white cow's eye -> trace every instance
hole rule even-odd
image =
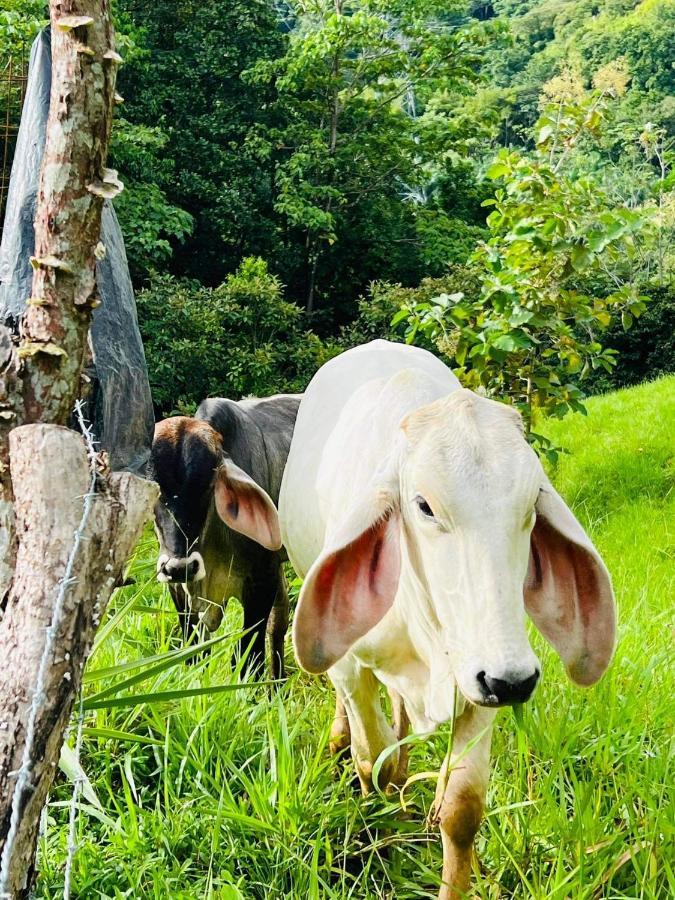
[[[433,511],[427,501],[422,497],[418,495],[415,499],[415,503],[422,514],[427,517],[431,518],[435,517]]]

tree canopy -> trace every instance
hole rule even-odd
[[[294,335],[302,333],[325,356],[374,328],[401,337],[416,317],[414,291],[421,304],[429,302],[428,284],[456,283],[458,266],[472,292],[463,299],[471,323],[492,307],[496,284],[512,280],[514,300],[526,306],[528,289],[541,300],[547,291],[559,336],[568,328],[575,338],[563,355],[569,398],[581,397],[585,385],[602,385],[617,358],[609,351],[618,340],[636,373],[646,368],[624,330],[634,325],[638,344],[645,297],[656,297],[648,319],[665,336],[672,308],[673,144],[675,137],[675,71],[671,65],[675,0],[394,0],[202,0],[171,0],[161,5],[145,0],[115,0],[115,13],[123,65],[119,82],[124,102],[119,108],[111,153],[127,189],[116,202],[136,287],[142,289],[141,322],[156,383],[174,351],[156,337],[166,326],[187,351],[197,351],[195,322],[212,323],[216,358],[231,360],[238,317],[218,314],[232,278],[265,277],[272,294],[298,311],[291,324],[281,304],[277,332],[291,356],[302,344]],[[33,0],[5,0],[0,15],[0,38],[10,50],[39,28],[43,5]],[[157,407],[166,412],[202,398],[186,384],[163,390]],[[515,361],[520,352],[498,328],[490,353]],[[458,370],[466,369],[460,325],[456,321],[449,359]],[[214,381],[233,390],[262,389],[258,381],[236,388],[225,372]],[[177,300],[166,305],[166,323],[158,297],[185,297],[183,313],[176,318]],[[591,310],[591,318],[569,314],[569,298]],[[307,370],[306,359],[289,365],[294,379]],[[413,318],[389,324],[403,304]],[[240,352],[259,352],[255,334]],[[465,346],[475,364],[483,353]],[[542,233],[553,216],[560,226]]]

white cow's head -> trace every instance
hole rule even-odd
[[[400,424],[405,436],[363,503],[358,503],[306,576],[294,625],[294,639],[299,663],[310,672],[322,672],[338,661],[351,646],[381,620],[394,601],[402,578],[408,586],[400,594],[413,608],[403,609],[415,647],[431,668],[440,662],[428,656],[442,654],[466,699],[480,705],[497,705],[528,700],[539,677],[539,664],[526,636],[526,612],[561,656],[572,679],[583,686],[593,684],[607,668],[614,647],[615,609],[610,579],[605,566],[579,523],[547,480],[540,463],[523,436],[520,418],[512,409],[463,389],[409,414]]]

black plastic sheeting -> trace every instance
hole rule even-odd
[[[111,468],[145,474],[154,427],[154,417],[145,356],[138,326],[136,307],[122,234],[112,204],[105,202],[102,215],[101,240],[106,249],[106,257],[97,263],[97,284],[102,303],[94,310],[91,329],[94,372],[88,372],[93,381],[93,389],[88,402],[87,418],[91,421],[96,439],[109,456]],[[30,257],[34,251],[34,219],[41,161],[44,150],[51,84],[51,46],[49,30],[45,29],[37,37],[32,47],[29,67],[27,89],[11,174],[0,252],[0,320],[15,330],[31,292],[32,272]]]

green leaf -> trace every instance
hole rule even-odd
[[[492,342],[492,346],[497,349],[509,352],[517,349],[518,345],[514,337],[508,334],[506,335],[501,335]]]
[[[83,732],[84,736],[94,738],[100,738],[110,740],[147,745],[163,746],[165,741],[143,735],[111,728],[95,727],[84,727]]]
[[[588,268],[592,262],[593,256],[588,247],[577,245],[572,248],[570,257],[572,266],[577,272],[581,272]]]
[[[65,741],[61,748],[59,767],[70,781],[74,784],[79,781],[82,794],[89,803],[102,812],[103,807],[89,779],[83,769],[80,762],[77,758],[74,750]]]
[[[142,657],[113,666],[94,669],[87,668],[82,679],[84,685],[110,678],[140,668],[145,668],[157,663],[166,663],[173,664],[181,662],[195,654],[201,653],[224,640],[227,635],[223,635],[191,646],[147,657]],[[117,686],[122,687],[122,683]]]
[[[487,169],[486,176],[493,181],[503,177],[509,173],[509,166],[501,162],[495,162]]]
[[[528,322],[533,318],[535,314],[534,312],[523,307],[516,307],[509,317],[509,323],[515,326],[519,326]]]
[[[132,668],[142,667],[140,672],[122,681],[109,686],[88,698],[87,702],[99,701],[105,697],[115,694],[179,664],[225,640],[229,635],[224,634],[200,644],[175,651],[171,651],[158,657],[154,657],[144,660],[138,660],[126,665]],[[158,660],[154,665],[144,665],[153,658]]]
[[[537,145],[544,144],[553,135],[555,130],[553,125],[547,124],[540,128],[536,137],[536,141]]]
[[[146,703],[155,704],[201,696],[206,696],[242,690],[251,690],[259,687],[272,686],[277,683],[273,681],[260,681],[257,682],[175,690],[133,695],[126,695],[98,700],[88,699],[84,701],[83,706],[84,710],[122,708],[132,708]]]
[[[108,815],[101,809],[91,804],[83,803],[79,801],[74,805],[79,812],[88,815],[104,824],[113,831],[118,831],[120,827],[119,822]],[[54,808],[57,809],[69,809],[71,805],[71,800],[63,801],[50,801],[48,805],[48,809]]]
[[[514,331],[508,334],[503,334],[496,337],[491,343],[493,348],[503,351],[512,352],[518,349],[527,349],[531,347],[533,342],[527,335],[520,331]]]

